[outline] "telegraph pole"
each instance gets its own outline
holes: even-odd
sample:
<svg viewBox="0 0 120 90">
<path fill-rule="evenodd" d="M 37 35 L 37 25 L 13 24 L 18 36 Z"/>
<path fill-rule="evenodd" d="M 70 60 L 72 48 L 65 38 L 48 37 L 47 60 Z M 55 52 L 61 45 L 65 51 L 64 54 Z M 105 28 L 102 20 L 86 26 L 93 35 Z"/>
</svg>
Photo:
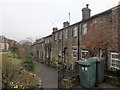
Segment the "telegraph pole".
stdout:
<svg viewBox="0 0 120 90">
<path fill-rule="evenodd" d="M 70 11 L 69 13 L 69 25 L 70 23 Z"/>
</svg>

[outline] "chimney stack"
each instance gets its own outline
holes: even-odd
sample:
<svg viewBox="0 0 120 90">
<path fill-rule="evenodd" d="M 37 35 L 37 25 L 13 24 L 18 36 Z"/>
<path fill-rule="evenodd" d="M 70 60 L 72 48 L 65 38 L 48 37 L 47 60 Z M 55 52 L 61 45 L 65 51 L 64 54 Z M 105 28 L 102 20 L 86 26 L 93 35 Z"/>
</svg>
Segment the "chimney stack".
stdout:
<svg viewBox="0 0 120 90">
<path fill-rule="evenodd" d="M 86 8 L 88 8 L 89 4 L 86 4 Z"/>
<path fill-rule="evenodd" d="M 55 32 L 59 29 L 57 27 L 53 27 L 53 32 Z"/>
<path fill-rule="evenodd" d="M 86 4 L 86 7 L 82 9 L 82 20 L 88 19 L 90 17 L 91 11 L 89 8 L 89 4 Z"/>
<path fill-rule="evenodd" d="M 69 26 L 69 22 L 67 21 L 63 23 L 63 28 L 64 28 Z"/>
</svg>

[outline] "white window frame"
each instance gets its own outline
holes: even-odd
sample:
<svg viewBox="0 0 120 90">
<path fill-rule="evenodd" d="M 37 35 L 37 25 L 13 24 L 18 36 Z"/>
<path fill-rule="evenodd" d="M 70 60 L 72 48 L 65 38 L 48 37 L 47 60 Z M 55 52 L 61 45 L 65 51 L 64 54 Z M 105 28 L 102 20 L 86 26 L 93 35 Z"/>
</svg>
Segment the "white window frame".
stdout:
<svg viewBox="0 0 120 90">
<path fill-rule="evenodd" d="M 39 50 L 39 58 L 41 58 L 41 52 Z"/>
<path fill-rule="evenodd" d="M 88 53 L 88 50 L 86 50 L 82 49 L 81 52 L 81 58 L 84 59 L 82 53 Z"/>
<path fill-rule="evenodd" d="M 77 48 L 73 48 L 73 54 L 73 58 L 78 58 L 77 57 L 78 55 L 78 51 Z M 74 55 L 75 53 L 76 55 L 76 57 Z"/>
<path fill-rule="evenodd" d="M 62 31 L 60 31 L 59 34 L 59 39 L 62 39 Z"/>
<path fill-rule="evenodd" d="M 87 29 L 87 23 L 86 23 L 82 25 L 82 35 L 85 35 L 86 34 L 88 30 Z"/>
<path fill-rule="evenodd" d="M 120 55 L 117 53 L 116 52 L 111 52 L 111 64 L 110 67 L 115 68 L 115 69 L 120 69 L 120 65 L 116 63 L 114 63 L 115 66 L 113 66 L 113 63 L 112 63 L 113 61 L 117 61 L 120 62 L 119 56 L 118 58 L 113 58 L 112 55 Z M 117 67 L 116 65 L 119 65 L 119 67 Z M 116 65 L 115 65 L 116 64 Z"/>
<path fill-rule="evenodd" d="M 47 39 L 46 38 L 45 43 L 49 43 L 49 39 Z"/>
<path fill-rule="evenodd" d="M 68 36 L 68 30 L 65 30 L 64 36 L 65 34 L 64 38 L 67 38 Z"/>
<path fill-rule="evenodd" d="M 47 42 L 48 43 L 51 41 L 48 39 Z"/>
<path fill-rule="evenodd" d="M 58 38 L 58 33 L 55 33 L 55 40 L 59 39 Z"/>
<path fill-rule="evenodd" d="M 73 37 L 77 37 L 78 31 L 78 27 L 74 27 L 73 30 Z"/>
<path fill-rule="evenodd" d="M 59 49 L 58 54 L 60 56 L 62 56 L 62 51 L 63 50 Z"/>
</svg>

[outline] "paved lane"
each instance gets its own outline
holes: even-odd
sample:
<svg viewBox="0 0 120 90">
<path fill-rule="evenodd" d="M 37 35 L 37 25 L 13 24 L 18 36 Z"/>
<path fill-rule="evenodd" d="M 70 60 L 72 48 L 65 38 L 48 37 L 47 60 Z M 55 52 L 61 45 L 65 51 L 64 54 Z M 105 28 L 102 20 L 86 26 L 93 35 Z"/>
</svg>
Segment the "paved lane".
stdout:
<svg viewBox="0 0 120 90">
<path fill-rule="evenodd" d="M 37 67 L 40 69 L 41 73 L 37 75 L 43 80 L 43 88 L 58 88 L 58 70 L 55 69 L 50 67 L 43 64 L 37 64 Z"/>
</svg>

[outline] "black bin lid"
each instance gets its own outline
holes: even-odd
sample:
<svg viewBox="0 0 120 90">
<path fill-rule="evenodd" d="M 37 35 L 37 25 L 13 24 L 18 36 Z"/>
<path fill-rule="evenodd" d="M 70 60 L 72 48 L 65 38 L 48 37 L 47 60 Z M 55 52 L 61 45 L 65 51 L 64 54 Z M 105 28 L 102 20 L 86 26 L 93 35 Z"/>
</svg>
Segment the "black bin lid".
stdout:
<svg viewBox="0 0 120 90">
<path fill-rule="evenodd" d="M 105 58 L 101 57 L 92 57 L 92 59 L 98 61 L 96 62 L 101 62 L 105 60 Z"/>
</svg>

